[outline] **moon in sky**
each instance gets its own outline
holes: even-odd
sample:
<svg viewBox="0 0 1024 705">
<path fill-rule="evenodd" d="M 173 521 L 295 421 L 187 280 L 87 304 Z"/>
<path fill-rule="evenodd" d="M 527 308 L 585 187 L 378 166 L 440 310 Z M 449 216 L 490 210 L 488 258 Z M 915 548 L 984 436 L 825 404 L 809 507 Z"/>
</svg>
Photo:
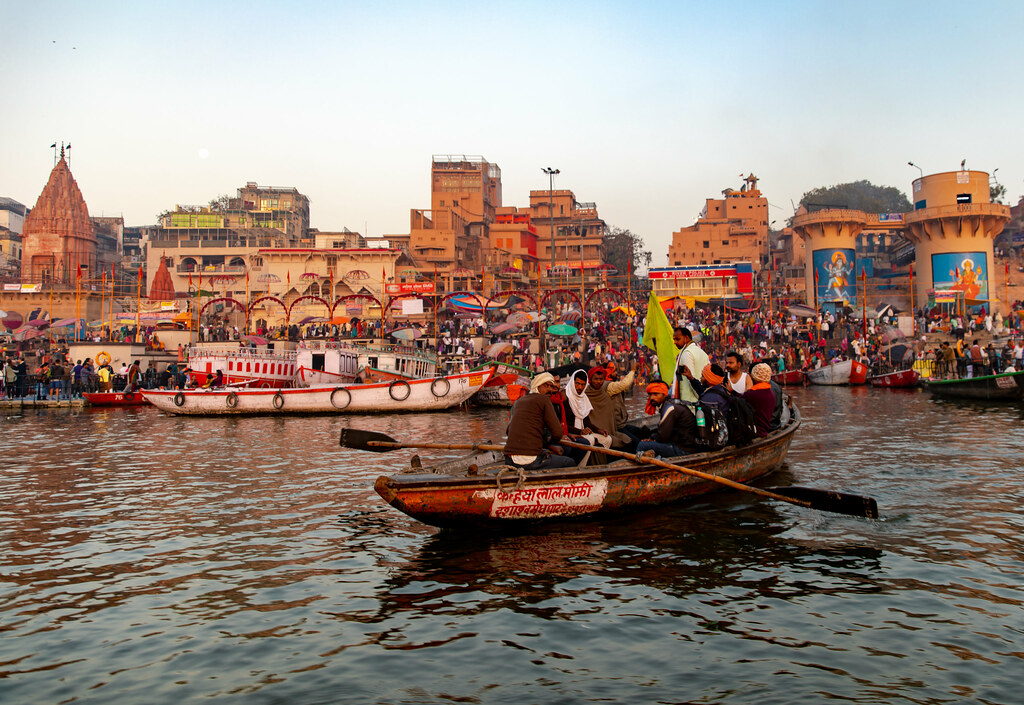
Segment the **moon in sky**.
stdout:
<svg viewBox="0 0 1024 705">
<path fill-rule="evenodd" d="M 206 148 L 200 148 L 198 151 L 198 155 L 200 159 L 207 159 L 209 156 L 209 150 Z"/>
</svg>

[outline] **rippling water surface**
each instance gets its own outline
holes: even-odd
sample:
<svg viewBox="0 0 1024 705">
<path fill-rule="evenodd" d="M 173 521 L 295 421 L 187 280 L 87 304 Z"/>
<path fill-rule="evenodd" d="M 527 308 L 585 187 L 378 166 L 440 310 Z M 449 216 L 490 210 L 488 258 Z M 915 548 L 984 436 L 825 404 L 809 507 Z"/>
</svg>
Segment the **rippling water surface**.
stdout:
<svg viewBox="0 0 1024 705">
<path fill-rule="evenodd" d="M 806 419 L 774 484 L 802 484 L 875 496 L 883 517 L 874 521 L 820 513 L 731 491 L 694 503 L 598 522 L 550 525 L 516 537 L 438 532 L 387 507 L 371 490 L 375 476 L 407 465 L 411 451 L 371 454 L 338 448 L 339 430 L 349 424 L 410 440 L 453 442 L 501 440 L 506 412 L 491 410 L 393 417 L 265 418 L 177 418 L 148 409 L 30 412 L 1 420 L 6 449 L 0 467 L 0 703 L 221 703 L 450 702 L 487 703 L 692 702 L 1020 703 L 1024 656 L 1024 497 L 1020 467 L 1024 458 L 1024 414 L 1018 405 L 991 407 L 933 402 L 925 393 L 811 387 L 794 393 Z M 445 451 L 423 451 L 424 459 L 443 457 Z"/>
</svg>

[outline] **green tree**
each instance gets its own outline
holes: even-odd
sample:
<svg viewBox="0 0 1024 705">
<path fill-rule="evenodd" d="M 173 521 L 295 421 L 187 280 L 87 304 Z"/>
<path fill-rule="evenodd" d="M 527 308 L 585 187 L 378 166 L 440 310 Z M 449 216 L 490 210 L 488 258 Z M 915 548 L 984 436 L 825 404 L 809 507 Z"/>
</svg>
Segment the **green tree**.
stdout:
<svg viewBox="0 0 1024 705">
<path fill-rule="evenodd" d="M 911 211 L 912 205 L 904 193 L 895 187 L 877 186 L 866 180 L 815 188 L 805 193 L 799 202 L 811 211 L 826 207 L 860 210 L 869 213 L 898 213 Z"/>
<path fill-rule="evenodd" d="M 1004 200 L 1007 190 L 1004 184 L 995 183 L 994 185 L 990 185 L 990 199 L 992 203 L 1004 204 L 1005 206 Z"/>
<path fill-rule="evenodd" d="M 603 260 L 615 267 L 619 275 L 625 276 L 630 270 L 636 278 L 638 269 L 645 269 L 650 266 L 652 254 L 644 249 L 644 244 L 640 237 L 629 230 L 612 226 L 604 236 L 602 246 Z"/>
<path fill-rule="evenodd" d="M 231 200 L 230 196 L 226 194 L 222 194 L 222 195 L 210 201 L 209 206 L 210 210 L 214 212 L 224 212 L 229 209 Z"/>
</svg>

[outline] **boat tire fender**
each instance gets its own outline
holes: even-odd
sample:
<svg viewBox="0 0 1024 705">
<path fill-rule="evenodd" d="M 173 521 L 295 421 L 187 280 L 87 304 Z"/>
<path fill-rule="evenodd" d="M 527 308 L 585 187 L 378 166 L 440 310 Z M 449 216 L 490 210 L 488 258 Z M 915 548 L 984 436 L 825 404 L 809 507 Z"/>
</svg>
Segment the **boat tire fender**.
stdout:
<svg viewBox="0 0 1024 705">
<path fill-rule="evenodd" d="M 176 407 L 181 407 L 185 404 L 185 395 L 180 391 L 175 394 L 173 401 Z"/>
<path fill-rule="evenodd" d="M 237 393 L 232 391 L 226 396 L 225 401 L 227 407 L 232 408 L 237 407 L 238 401 L 238 397 Z"/>
<path fill-rule="evenodd" d="M 111 362 L 111 357 L 109 353 L 105 351 L 102 351 L 97 354 L 96 359 L 97 364 L 102 366 Z"/>
<path fill-rule="evenodd" d="M 123 398 L 124 400 L 129 402 L 134 400 L 134 392 L 130 391 L 123 393 Z"/>
<path fill-rule="evenodd" d="M 450 390 L 450 383 L 448 379 L 443 377 L 438 377 L 433 380 L 431 384 L 431 391 L 434 396 L 440 398 L 446 397 Z M 439 387 L 443 390 L 444 391 L 439 391 Z"/>
<path fill-rule="evenodd" d="M 330 401 L 333 407 L 337 409 L 345 409 L 350 405 L 352 397 L 350 391 L 344 387 L 337 387 L 332 392 L 330 396 Z M 339 396 L 339 393 L 343 393 L 343 396 Z"/>
<path fill-rule="evenodd" d="M 389 394 L 394 401 L 404 401 L 411 395 L 411 387 L 407 381 L 399 379 L 400 380 L 393 380 L 389 386 Z M 400 392 L 396 393 L 396 388 L 400 388 L 404 386 L 404 395 Z"/>
<path fill-rule="evenodd" d="M 284 397 L 279 390 L 274 396 L 272 402 L 275 409 L 281 409 L 284 405 Z"/>
</svg>

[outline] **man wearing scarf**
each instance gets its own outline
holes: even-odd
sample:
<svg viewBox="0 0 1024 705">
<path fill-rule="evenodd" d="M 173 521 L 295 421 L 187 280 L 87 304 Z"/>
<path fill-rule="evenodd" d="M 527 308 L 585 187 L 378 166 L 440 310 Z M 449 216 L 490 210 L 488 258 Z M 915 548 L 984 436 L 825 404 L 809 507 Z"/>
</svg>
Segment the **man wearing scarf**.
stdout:
<svg viewBox="0 0 1024 705">
<path fill-rule="evenodd" d="M 612 447 L 632 450 L 638 440 L 620 430 L 620 423 L 617 423 L 617 400 L 622 401 L 622 393 L 631 387 L 635 376 L 635 366 L 621 381 L 610 381 L 607 376 L 609 368 L 602 366 L 593 367 L 587 372 L 589 383 L 586 389 L 586 395 L 593 407 L 590 416 L 594 424 L 599 428 L 607 430 L 612 437 Z"/>
<path fill-rule="evenodd" d="M 699 399 L 701 403 L 716 407 L 722 412 L 723 416 L 728 414 L 730 403 L 729 392 L 724 386 L 726 372 L 716 364 L 707 364 L 703 369 L 701 375 L 702 389 L 699 390 Z"/>
<path fill-rule="evenodd" d="M 568 426 L 568 434 L 582 437 L 592 446 L 599 445 L 609 449 L 612 442 L 612 438 L 605 427 L 601 425 L 593 418 L 592 413 L 594 409 L 592 402 L 586 393 L 587 381 L 587 374 L 582 370 L 578 370 L 571 375 L 565 386 L 565 416 Z M 590 454 L 588 450 L 579 461 L 580 466 L 586 465 Z"/>
<path fill-rule="evenodd" d="M 670 398 L 668 385 L 660 380 L 649 384 L 646 388 L 648 400 L 645 410 L 649 415 L 658 415 L 658 425 L 648 440 L 640 441 L 637 447 L 638 454 L 650 451 L 661 457 L 677 457 L 696 450 L 693 440 L 697 430 L 695 417 L 688 407 L 677 400 Z"/>
<path fill-rule="evenodd" d="M 557 393 L 558 387 L 553 376 L 543 371 L 532 380 L 530 392 L 516 401 L 512 408 L 505 447 L 505 459 L 507 463 L 525 470 L 572 467 L 577 464 L 572 458 L 551 453 L 545 449 L 544 431 L 549 431 L 555 443 L 563 437 L 563 428 L 548 395 L 553 391 Z"/>
<path fill-rule="evenodd" d="M 776 398 L 771 388 L 770 382 L 771 378 L 771 369 L 766 363 L 759 363 L 751 370 L 751 376 L 755 384 L 742 395 L 754 408 L 757 433 L 759 437 L 767 436 L 771 428 L 771 424 L 776 405 Z"/>
</svg>

